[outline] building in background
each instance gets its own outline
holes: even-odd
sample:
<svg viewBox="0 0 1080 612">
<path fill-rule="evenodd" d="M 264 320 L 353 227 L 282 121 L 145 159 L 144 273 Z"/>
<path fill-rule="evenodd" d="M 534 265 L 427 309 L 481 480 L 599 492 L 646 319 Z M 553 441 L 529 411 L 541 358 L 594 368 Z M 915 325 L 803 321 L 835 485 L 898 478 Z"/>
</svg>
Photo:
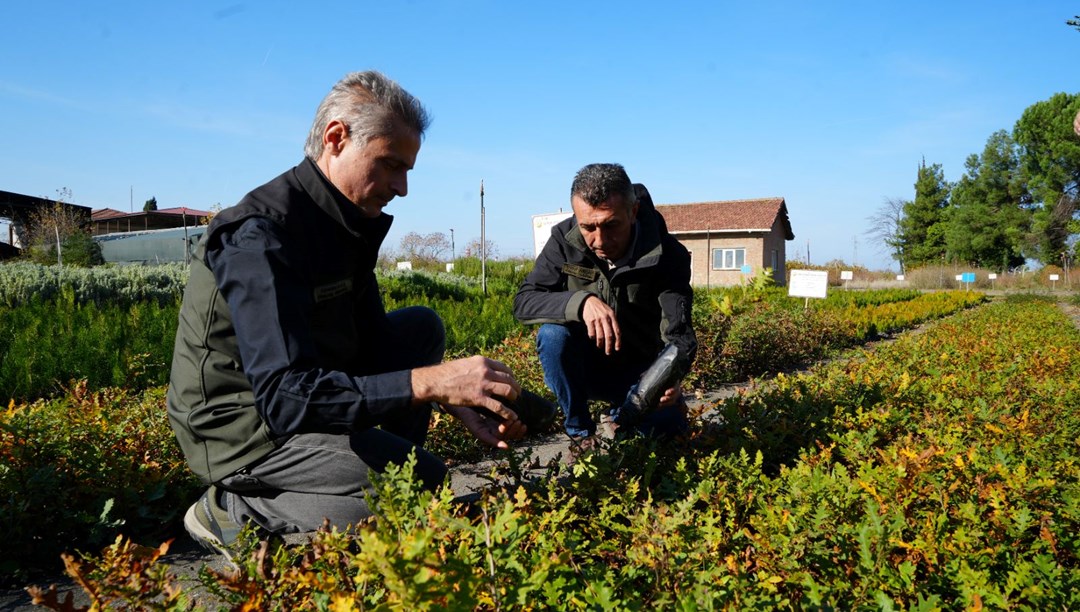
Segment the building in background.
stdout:
<svg viewBox="0 0 1080 612">
<path fill-rule="evenodd" d="M 59 204 L 77 219 L 83 219 L 82 224 L 90 223 L 92 214 L 90 207 L 38 197 L 0 190 L 0 220 L 5 220 L 6 235 L 0 238 L 0 258 L 16 257 L 25 239 L 23 233 L 34 211 L 47 206 L 54 206 Z"/>
<path fill-rule="evenodd" d="M 655 206 L 664 218 L 671 234 L 690 251 L 692 260 L 692 285 L 708 287 L 736 285 L 755 275 L 763 268 L 772 268 L 775 283 L 782 286 L 785 281 L 786 241 L 794 239 L 784 197 L 660 205 Z"/>
<path fill-rule="evenodd" d="M 211 214 L 210 212 L 184 207 L 177 207 L 148 211 L 142 211 L 127 213 L 108 208 L 94 210 L 91 215 L 92 223 L 92 234 L 96 236 L 105 234 L 188 227 L 194 227 L 207 224 Z"/>
</svg>

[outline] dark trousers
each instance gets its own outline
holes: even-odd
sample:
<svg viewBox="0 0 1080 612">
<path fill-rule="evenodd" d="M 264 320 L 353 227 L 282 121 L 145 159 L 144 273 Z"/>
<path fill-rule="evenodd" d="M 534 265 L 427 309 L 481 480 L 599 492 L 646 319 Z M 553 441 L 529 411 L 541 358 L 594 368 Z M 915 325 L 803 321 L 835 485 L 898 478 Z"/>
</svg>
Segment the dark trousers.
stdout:
<svg viewBox="0 0 1080 612">
<path fill-rule="evenodd" d="M 411 451 L 416 453 L 415 474 L 429 491 L 436 489 L 446 479 L 447 469 L 442 460 L 423 449 L 431 414 L 431 405 L 425 404 L 389 415 L 379 427 L 344 434 L 308 433 L 293 435 L 281 446 L 259 462 L 225 478 L 218 484 L 226 492 L 223 500 L 231 518 L 240 523 L 252 521 L 272 533 L 308 532 L 319 528 L 325 519 L 338 528 L 354 525 L 372 514 L 365 497 L 373 490 L 369 474 L 383 472 L 390 463 L 403 464 Z M 378 369 L 364 374 L 396 371 L 436 364 L 442 361 L 445 345 L 445 330 L 436 312 L 424 307 L 410 307 L 388 313 L 390 328 L 380 348 Z"/>
<path fill-rule="evenodd" d="M 579 324 L 543 324 L 538 328 L 537 343 L 539 360 L 543 369 L 545 382 L 555 395 L 563 411 L 565 431 L 573 438 L 596 434 L 596 425 L 589 411 L 588 401 L 606 402 L 610 405 L 622 405 L 630 389 L 650 365 L 652 361 L 628 361 L 617 355 L 605 355 L 588 336 L 584 326 Z M 660 435 L 678 433 L 687 427 L 683 406 L 671 406 L 656 411 L 647 416 L 637 428 L 642 433 Z"/>
</svg>

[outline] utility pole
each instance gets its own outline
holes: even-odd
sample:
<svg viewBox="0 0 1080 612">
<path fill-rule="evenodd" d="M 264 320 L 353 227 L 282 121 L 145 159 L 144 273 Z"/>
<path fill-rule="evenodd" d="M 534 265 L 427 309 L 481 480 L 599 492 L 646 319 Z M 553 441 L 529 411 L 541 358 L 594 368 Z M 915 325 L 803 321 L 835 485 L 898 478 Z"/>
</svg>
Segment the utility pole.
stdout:
<svg viewBox="0 0 1080 612">
<path fill-rule="evenodd" d="M 451 239 L 452 251 L 452 263 L 456 262 L 456 254 L 454 238 L 454 229 L 450 228 Z"/>
<path fill-rule="evenodd" d="M 481 245 L 481 262 L 482 290 L 485 296 L 487 295 L 486 274 L 486 243 L 485 220 L 484 193 L 484 184 L 482 178 L 480 186 L 480 199 Z"/>
</svg>

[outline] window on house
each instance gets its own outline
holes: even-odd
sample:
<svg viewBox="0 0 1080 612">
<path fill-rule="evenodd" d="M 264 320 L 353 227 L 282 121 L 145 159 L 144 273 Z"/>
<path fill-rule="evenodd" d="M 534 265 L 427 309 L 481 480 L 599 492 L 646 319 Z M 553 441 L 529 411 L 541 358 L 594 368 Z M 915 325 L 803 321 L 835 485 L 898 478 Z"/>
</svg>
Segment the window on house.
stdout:
<svg viewBox="0 0 1080 612">
<path fill-rule="evenodd" d="M 715 270 L 737 270 L 741 269 L 745 262 L 745 248 L 726 248 L 724 249 L 713 249 L 713 257 L 712 268 Z"/>
</svg>

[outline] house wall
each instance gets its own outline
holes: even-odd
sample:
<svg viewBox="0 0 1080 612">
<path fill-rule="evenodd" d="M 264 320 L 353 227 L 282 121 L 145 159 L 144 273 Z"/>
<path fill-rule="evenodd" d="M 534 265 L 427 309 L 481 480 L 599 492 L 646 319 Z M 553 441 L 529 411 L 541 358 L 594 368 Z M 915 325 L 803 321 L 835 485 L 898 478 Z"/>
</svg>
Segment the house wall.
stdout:
<svg viewBox="0 0 1080 612">
<path fill-rule="evenodd" d="M 673 235 L 691 252 L 691 283 L 695 286 L 708 287 L 737 285 L 756 274 L 761 268 L 768 267 L 774 268 L 773 278 L 778 285 L 783 285 L 786 274 L 784 263 L 786 259 L 786 242 L 781 223 L 777 222 L 769 233 L 753 232 L 711 232 L 677 233 Z M 712 269 L 712 251 L 725 248 L 745 249 L 745 264 L 751 267 L 749 276 L 740 270 L 722 270 Z M 774 266 L 773 257 L 774 249 L 776 253 L 776 261 Z"/>
</svg>

